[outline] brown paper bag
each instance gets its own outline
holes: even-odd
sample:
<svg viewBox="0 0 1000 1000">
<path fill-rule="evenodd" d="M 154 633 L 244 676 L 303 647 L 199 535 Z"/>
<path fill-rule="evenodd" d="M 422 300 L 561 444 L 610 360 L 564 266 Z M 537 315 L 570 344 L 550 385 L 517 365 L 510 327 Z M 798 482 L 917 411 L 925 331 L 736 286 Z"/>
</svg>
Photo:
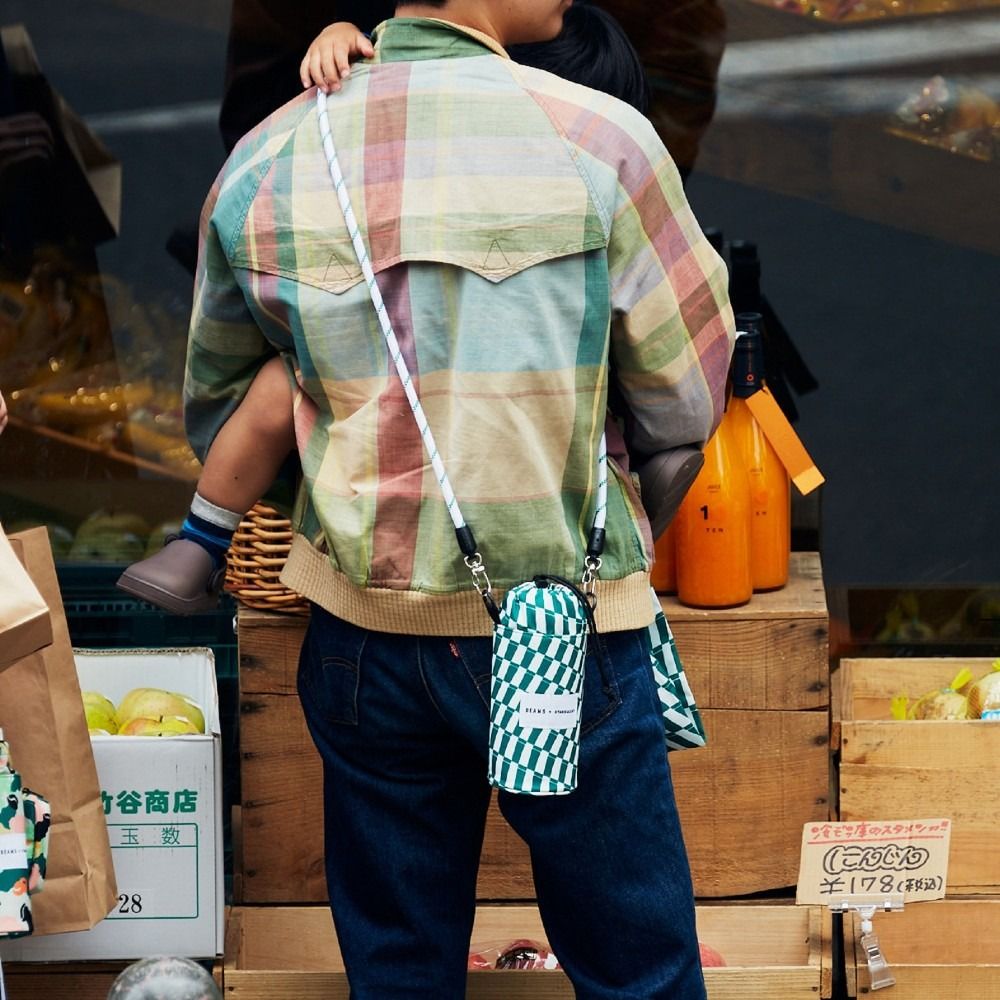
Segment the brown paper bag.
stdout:
<svg viewBox="0 0 1000 1000">
<path fill-rule="evenodd" d="M 16 661 L 50 644 L 52 640 L 52 632 L 49 609 L 23 566 L 19 542 L 11 543 L 0 525 L 0 672 Z"/>
<path fill-rule="evenodd" d="M 20 771 L 24 784 L 48 798 L 53 809 L 45 887 L 32 901 L 35 935 L 88 929 L 105 917 L 116 903 L 117 889 L 101 794 L 65 616 L 46 530 L 38 528 L 11 536 L 12 543 L 20 542 L 27 570 L 51 612 L 53 644 L 12 665 L 0 675 L 0 727 L 9 743 L 13 765 Z"/>
</svg>

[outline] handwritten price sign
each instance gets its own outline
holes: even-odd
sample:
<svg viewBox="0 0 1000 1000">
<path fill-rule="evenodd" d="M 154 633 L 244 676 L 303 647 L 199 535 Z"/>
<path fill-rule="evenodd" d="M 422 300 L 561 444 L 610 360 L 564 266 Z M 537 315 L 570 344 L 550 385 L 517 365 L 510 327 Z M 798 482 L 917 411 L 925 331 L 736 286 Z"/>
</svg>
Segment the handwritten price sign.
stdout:
<svg viewBox="0 0 1000 1000">
<path fill-rule="evenodd" d="M 809 823 L 803 829 L 802 849 L 796 903 L 828 905 L 843 897 L 903 894 L 906 903 L 943 898 L 946 890 L 951 824 L 949 819 L 897 820 Z"/>
</svg>

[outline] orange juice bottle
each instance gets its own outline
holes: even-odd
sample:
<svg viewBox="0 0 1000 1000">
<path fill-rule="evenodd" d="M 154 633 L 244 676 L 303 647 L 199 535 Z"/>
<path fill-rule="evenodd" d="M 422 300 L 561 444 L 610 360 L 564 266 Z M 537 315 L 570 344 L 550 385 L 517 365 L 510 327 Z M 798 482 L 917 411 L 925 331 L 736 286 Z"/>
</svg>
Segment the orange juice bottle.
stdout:
<svg viewBox="0 0 1000 1000">
<path fill-rule="evenodd" d="M 733 394 L 726 417 L 732 426 L 748 472 L 751 498 L 751 576 L 754 590 L 769 590 L 783 587 L 788 579 L 791 538 L 791 505 L 790 476 L 747 405 L 746 399 L 762 388 L 764 369 L 760 313 L 746 313 L 737 315 L 736 326 L 741 333 L 736 344 L 733 366 Z"/>
<path fill-rule="evenodd" d="M 677 582 L 678 599 L 685 604 L 698 607 L 725 607 L 743 604 L 751 598 L 753 589 L 750 568 L 750 495 L 749 480 L 728 414 L 705 448 L 705 464 L 681 505 L 673 524 L 676 536 Z"/>
<path fill-rule="evenodd" d="M 672 522 L 654 543 L 654 560 L 651 572 L 651 584 L 655 591 L 661 594 L 672 593 L 676 592 L 676 567 L 675 534 L 674 524 Z"/>
</svg>

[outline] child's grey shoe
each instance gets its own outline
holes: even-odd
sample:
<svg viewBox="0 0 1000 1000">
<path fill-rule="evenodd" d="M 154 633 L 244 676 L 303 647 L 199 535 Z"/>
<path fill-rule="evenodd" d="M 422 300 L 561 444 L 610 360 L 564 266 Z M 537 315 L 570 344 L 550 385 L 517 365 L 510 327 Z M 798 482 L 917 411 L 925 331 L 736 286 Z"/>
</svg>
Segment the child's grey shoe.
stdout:
<svg viewBox="0 0 1000 1000">
<path fill-rule="evenodd" d="M 702 451 L 692 446 L 681 446 L 652 455 L 638 470 L 642 501 L 650 522 L 653 539 L 658 539 L 668 527 L 704 463 L 704 456 Z"/>
<path fill-rule="evenodd" d="M 168 540 L 162 550 L 150 557 L 128 567 L 118 580 L 117 587 L 129 594 L 174 614 L 187 615 L 211 610 L 217 606 L 225 575 L 225 568 L 217 568 L 209 552 L 196 543 L 187 539 L 175 537 Z"/>
</svg>

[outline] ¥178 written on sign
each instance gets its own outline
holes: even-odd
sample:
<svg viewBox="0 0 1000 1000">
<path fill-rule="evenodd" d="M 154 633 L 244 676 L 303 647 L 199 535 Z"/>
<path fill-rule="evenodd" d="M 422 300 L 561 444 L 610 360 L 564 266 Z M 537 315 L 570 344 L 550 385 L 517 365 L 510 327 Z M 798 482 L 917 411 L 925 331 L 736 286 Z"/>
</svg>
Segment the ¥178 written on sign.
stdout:
<svg viewBox="0 0 1000 1000">
<path fill-rule="evenodd" d="M 796 903 L 828 905 L 849 896 L 902 895 L 906 903 L 945 897 L 951 828 L 950 819 L 924 819 L 920 820 L 879 820 L 807 823 L 803 830 L 802 849 Z"/>
</svg>

